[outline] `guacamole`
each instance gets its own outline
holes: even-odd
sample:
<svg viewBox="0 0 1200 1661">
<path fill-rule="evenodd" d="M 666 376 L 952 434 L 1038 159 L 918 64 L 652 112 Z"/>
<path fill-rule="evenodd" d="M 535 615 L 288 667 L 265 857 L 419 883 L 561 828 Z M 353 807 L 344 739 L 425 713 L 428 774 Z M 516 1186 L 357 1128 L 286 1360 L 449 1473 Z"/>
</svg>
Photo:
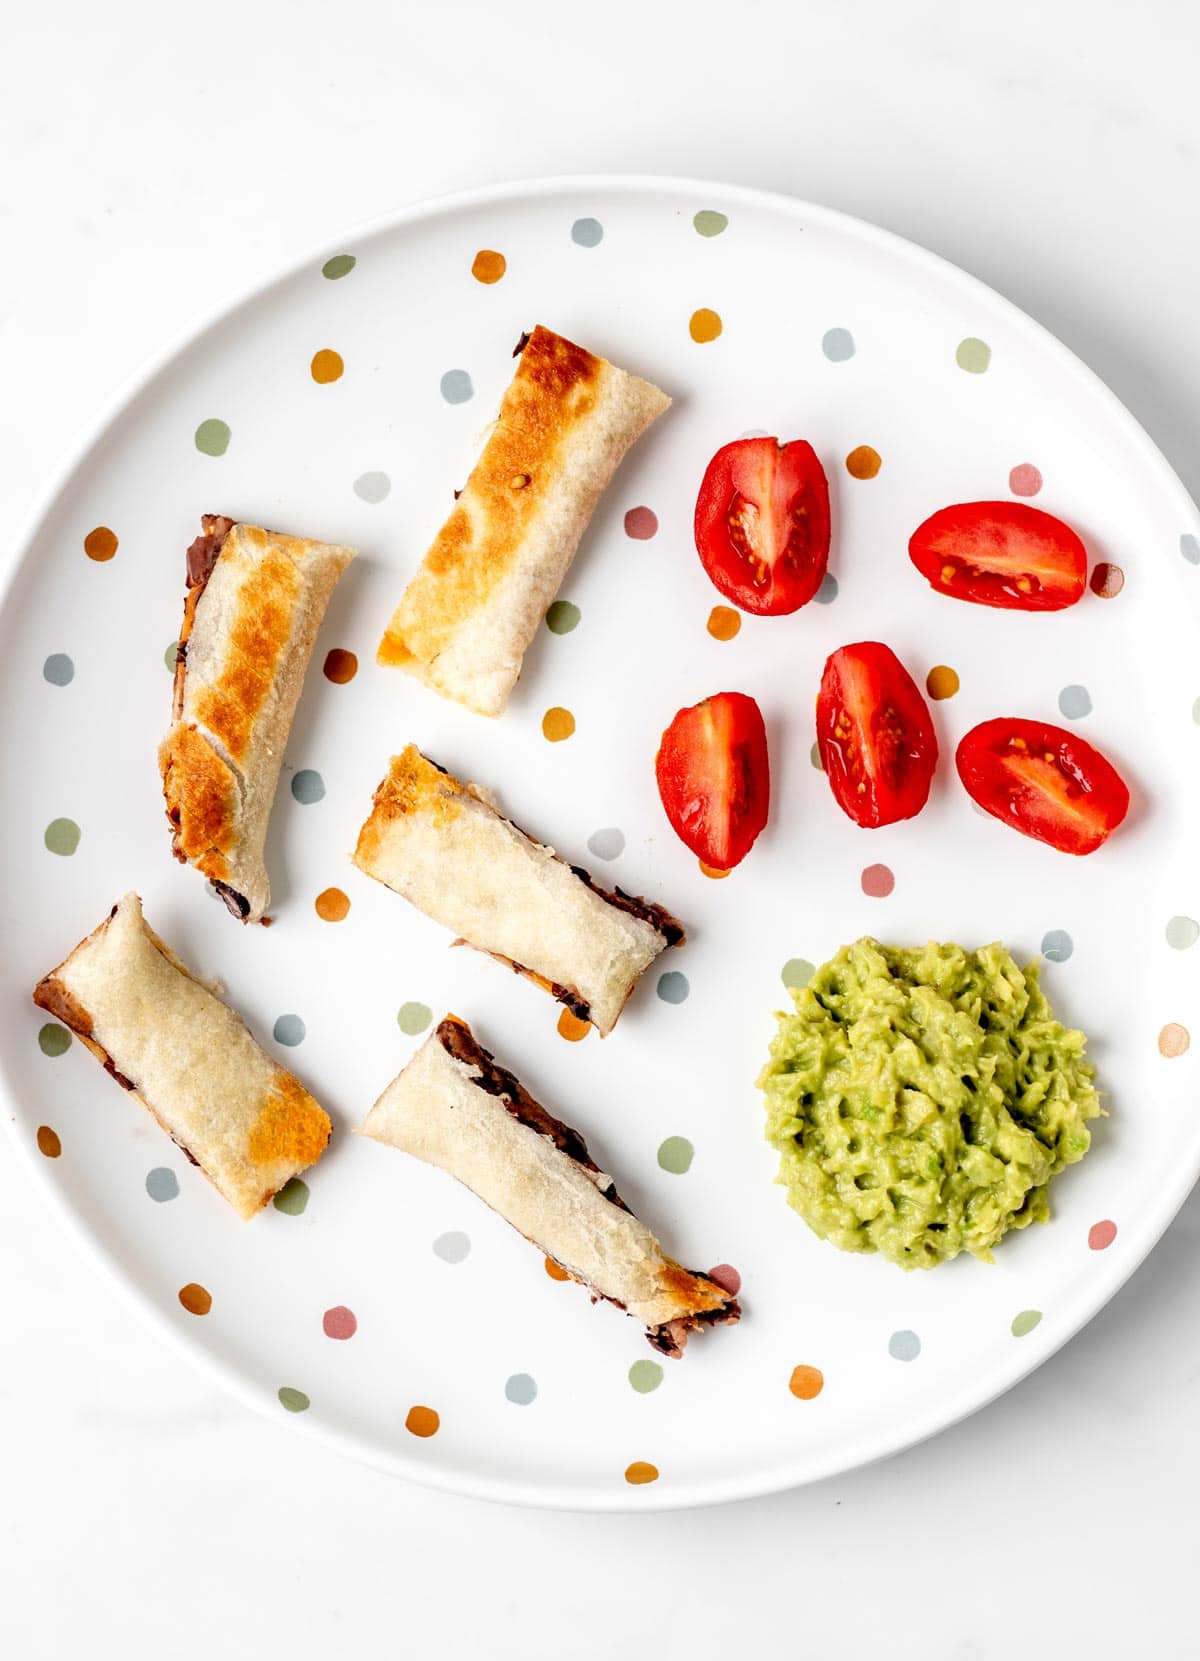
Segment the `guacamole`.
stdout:
<svg viewBox="0 0 1200 1661">
<path fill-rule="evenodd" d="M 965 1250 L 984 1260 L 1007 1231 L 1049 1218 L 1048 1185 L 1053 1174 L 1084 1156 L 1091 1142 L 1087 1122 L 1103 1112 L 1084 1056 L 1085 1036 L 1057 1021 L 1039 984 L 1037 964 L 1023 971 L 999 943 L 971 952 L 951 943 L 905 949 L 862 938 L 816 971 L 807 987 L 793 991 L 794 1010 L 778 1014 L 778 1029 L 758 1083 L 766 1099 L 768 1138 L 781 1154 L 779 1179 L 792 1203 L 817 1235 L 848 1251 L 880 1252 L 906 1269 L 935 1266 Z"/>
</svg>

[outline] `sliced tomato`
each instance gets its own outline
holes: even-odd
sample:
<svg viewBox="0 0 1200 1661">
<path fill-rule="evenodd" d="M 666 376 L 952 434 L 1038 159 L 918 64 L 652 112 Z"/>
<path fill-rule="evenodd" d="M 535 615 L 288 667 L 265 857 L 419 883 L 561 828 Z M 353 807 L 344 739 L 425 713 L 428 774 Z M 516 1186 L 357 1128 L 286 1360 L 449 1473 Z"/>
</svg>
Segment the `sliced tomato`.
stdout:
<svg viewBox="0 0 1200 1661">
<path fill-rule="evenodd" d="M 737 692 L 721 692 L 678 712 L 663 734 L 655 764 L 659 794 L 675 834 L 707 865 L 721 871 L 732 869 L 745 857 L 767 821 L 769 805 L 769 763 L 765 724 L 755 699 Z"/>
<path fill-rule="evenodd" d="M 841 647 L 826 662 L 817 703 L 817 735 L 822 764 L 840 808 L 861 827 L 876 828 L 915 816 L 923 808 L 929 794 L 939 751 L 929 711 L 914 681 L 892 650 L 880 642 L 862 642 Z"/>
<path fill-rule="evenodd" d="M 707 467 L 696 504 L 694 530 L 696 546 L 707 574 L 720 592 L 745 611 L 760 615 L 790 614 L 813 598 L 826 572 L 830 545 L 830 509 L 827 479 L 812 446 L 802 439 L 784 443 L 772 437 L 741 439 L 720 448 Z"/>
<path fill-rule="evenodd" d="M 914 533 L 908 546 L 912 562 L 937 592 L 986 606 L 1033 611 L 1055 611 L 1075 604 L 1085 593 L 1088 556 L 1079 535 L 1062 521 L 1025 503 L 1000 501 L 966 503 L 947 507 L 932 515 Z"/>
<path fill-rule="evenodd" d="M 1126 817 L 1130 802 L 1129 789 L 1113 765 L 1096 749 L 1074 733 L 1050 724 L 1019 718 L 1001 718 L 984 722 L 967 733 L 958 746 L 955 763 L 963 785 L 979 807 L 1022 833 L 1070 854 L 1085 855 L 1097 849 Z"/>
</svg>

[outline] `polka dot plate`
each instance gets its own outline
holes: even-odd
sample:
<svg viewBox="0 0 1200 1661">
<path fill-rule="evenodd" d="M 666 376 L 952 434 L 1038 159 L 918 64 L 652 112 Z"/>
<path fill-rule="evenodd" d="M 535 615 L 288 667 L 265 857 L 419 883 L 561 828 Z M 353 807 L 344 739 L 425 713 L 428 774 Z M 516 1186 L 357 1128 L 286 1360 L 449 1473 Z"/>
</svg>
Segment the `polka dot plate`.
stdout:
<svg viewBox="0 0 1200 1661">
<path fill-rule="evenodd" d="M 1195 1027 L 1200 979 L 1200 653 L 1200 518 L 1162 459 L 1108 391 L 1041 329 L 973 280 L 897 239 L 826 210 L 739 189 L 671 181 L 594 179 L 513 186 L 409 210 L 327 249 L 220 317 L 138 386 L 71 469 L 11 564 L 0 622 L 0 859 L 6 875 L 0 1035 L 7 1113 L 16 1144 L 80 1235 L 163 1329 L 265 1412 L 404 1476 L 477 1496 L 596 1508 L 681 1506 L 772 1490 L 843 1470 L 918 1440 L 979 1406 L 1032 1370 L 1102 1305 L 1164 1231 L 1200 1165 Z M 1109 1108 L 1088 1158 L 1055 1183 L 1053 1221 L 1009 1239 L 991 1267 L 968 1259 L 911 1276 L 878 1259 L 844 1256 L 813 1238 L 776 1188 L 754 1081 L 787 987 L 863 931 L 894 942 L 1003 940 L 1025 960 L 1043 954 L 1047 990 L 1066 1019 L 1087 1028 Z M 510 372 L 517 336 L 538 320 L 656 381 L 677 401 L 626 462 L 601 504 L 503 720 L 486 723 L 373 661 L 382 626 L 465 475 Z M 206 510 L 360 548 L 329 608 L 289 745 L 269 839 L 275 926 L 242 930 L 169 851 L 154 755 L 167 721 L 185 549 Z M 542 1101 L 584 1131 L 598 1160 L 679 1259 L 742 1287 L 742 1325 L 699 1336 L 679 1363 L 653 1357 L 634 1323 L 588 1297 L 445 1175 L 349 1133 L 444 1011 L 458 1011 Z M 132 886 L 156 928 L 202 973 L 218 976 L 263 1043 L 310 1085 L 336 1121 L 329 1154 L 251 1223 L 240 1223 L 145 1114 L 29 998 L 30 987 Z M 690 939 L 652 971 L 606 1042 L 356 871 L 347 857 L 389 755 L 411 739 L 456 772 L 490 785 L 514 817 L 600 878 L 669 905 Z M 690 516 L 705 463 L 719 445 L 748 431 L 811 439 L 831 479 L 836 541 L 818 601 L 787 619 L 752 619 L 718 602 L 693 551 Z M 868 833 L 841 816 L 813 759 L 813 700 L 825 655 L 842 643 L 884 638 L 928 689 L 943 757 L 930 806 L 916 821 Z M 956 784 L 950 756 L 968 725 L 1007 712 L 1068 723 L 1113 756 L 1134 785 L 1130 821 L 1094 858 L 1072 861 L 980 815 Z M 742 868 L 706 873 L 669 832 L 653 787 L 655 744 L 675 709 L 725 687 L 755 694 L 767 715 L 775 791 L 770 825 Z M 1092 562 L 1084 601 L 1059 616 L 998 613 L 937 597 L 908 564 L 907 535 L 939 505 L 984 497 L 1031 500 L 1080 528 Z"/>
</svg>

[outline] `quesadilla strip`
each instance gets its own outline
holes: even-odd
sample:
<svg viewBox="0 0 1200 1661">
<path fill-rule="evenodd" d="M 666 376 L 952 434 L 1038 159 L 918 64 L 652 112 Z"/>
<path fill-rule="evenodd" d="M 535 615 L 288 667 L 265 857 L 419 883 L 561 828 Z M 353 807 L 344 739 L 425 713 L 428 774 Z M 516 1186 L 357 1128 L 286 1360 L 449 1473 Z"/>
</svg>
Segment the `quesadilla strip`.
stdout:
<svg viewBox="0 0 1200 1661">
<path fill-rule="evenodd" d="M 261 922 L 271 895 L 263 856 L 267 827 L 288 737 L 316 635 L 335 584 L 356 553 L 353 549 L 290 537 L 214 515 L 204 515 L 201 534 L 188 548 L 185 610 L 176 660 L 171 728 L 158 753 L 174 854 L 209 877 L 232 913 L 245 922 Z"/>
<path fill-rule="evenodd" d="M 664 908 L 621 892 L 599 889 L 585 870 L 567 863 L 501 815 L 476 786 L 462 784 L 410 745 L 391 761 L 388 773 L 375 793 L 372 812 L 360 831 L 353 859 L 358 868 L 397 892 L 470 945 L 494 957 L 545 988 L 580 1019 L 590 1021 L 603 1037 L 611 1031 L 639 977 L 665 948 L 685 941 L 684 929 Z"/>
<path fill-rule="evenodd" d="M 288 1181 L 319 1158 L 331 1135 L 330 1119 L 302 1085 L 259 1047 L 241 1018 L 195 977 L 144 921 L 139 895 L 131 892 L 33 991 L 34 1002 L 69 1028 L 127 1091 L 132 1093 L 242 1217 L 252 1216 Z"/>
<path fill-rule="evenodd" d="M 561 584 L 596 505 L 629 447 L 671 403 L 662 391 L 540 326 L 520 342 L 518 367 L 504 397 L 494 429 L 465 486 L 394 613 L 377 651 L 380 664 L 406 669 L 441 694 L 489 717 L 501 714 L 520 673 L 525 652 Z"/>
<path fill-rule="evenodd" d="M 610 1301 L 644 1324 L 650 1344 L 664 1356 L 680 1357 L 692 1331 L 701 1326 L 737 1322 L 741 1306 L 725 1288 L 675 1262 L 620 1198 L 612 1178 L 597 1168 L 581 1135 L 546 1111 L 477 1041 L 465 1021 L 447 1015 L 374 1105 L 360 1128 L 362 1134 L 416 1156 L 454 1176 L 598 1299 Z"/>
</svg>

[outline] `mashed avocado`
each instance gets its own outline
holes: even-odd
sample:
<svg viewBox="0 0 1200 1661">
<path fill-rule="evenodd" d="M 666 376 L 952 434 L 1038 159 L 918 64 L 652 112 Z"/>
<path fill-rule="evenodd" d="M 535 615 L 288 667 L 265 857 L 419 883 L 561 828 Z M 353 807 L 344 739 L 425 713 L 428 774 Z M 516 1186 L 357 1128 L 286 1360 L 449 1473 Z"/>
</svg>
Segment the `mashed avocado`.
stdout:
<svg viewBox="0 0 1200 1661">
<path fill-rule="evenodd" d="M 792 992 L 795 1009 L 778 1015 L 778 1030 L 758 1084 L 766 1097 L 768 1138 L 781 1154 L 780 1175 L 791 1203 L 819 1236 L 848 1251 L 880 1252 L 905 1268 L 931 1267 L 966 1250 L 985 1260 L 1006 1231 L 1049 1218 L 1047 1186 L 1054 1173 L 1083 1157 L 1091 1143 L 1086 1121 L 1102 1113 L 1082 1034 L 1057 1022 L 1039 983 L 1036 963 L 1023 971 L 999 943 L 971 953 L 951 943 L 904 950 L 863 937 L 819 969 L 807 987 Z"/>
</svg>

